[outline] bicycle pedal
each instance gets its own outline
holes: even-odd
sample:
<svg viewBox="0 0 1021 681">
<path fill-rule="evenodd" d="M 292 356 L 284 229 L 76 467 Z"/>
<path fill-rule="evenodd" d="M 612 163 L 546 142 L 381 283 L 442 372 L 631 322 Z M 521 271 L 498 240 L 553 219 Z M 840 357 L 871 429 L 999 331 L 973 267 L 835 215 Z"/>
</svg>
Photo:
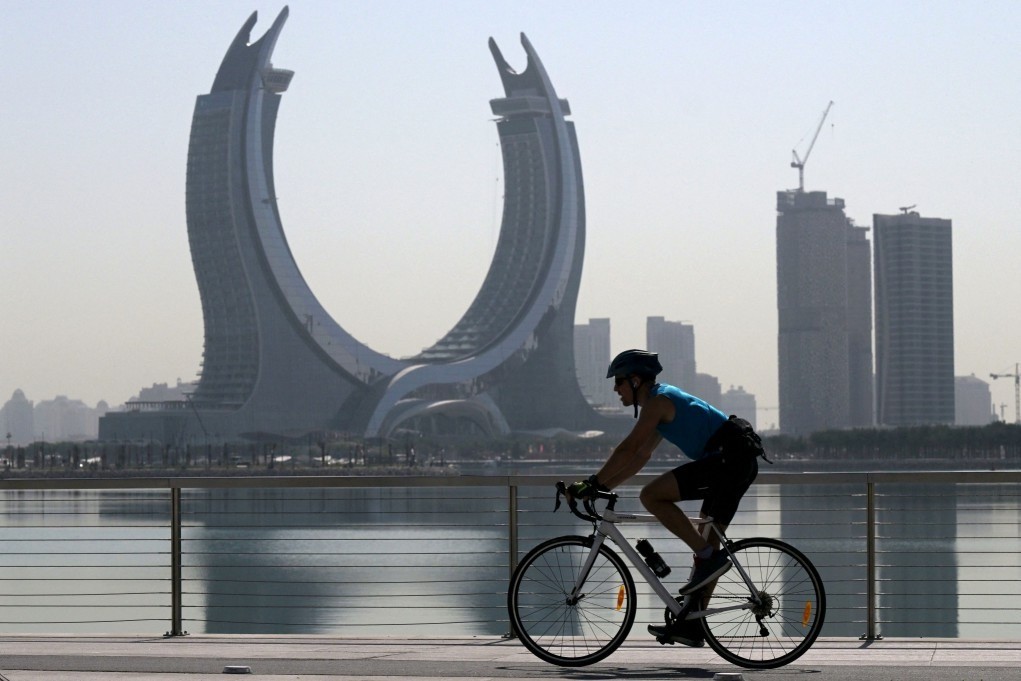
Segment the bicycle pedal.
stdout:
<svg viewBox="0 0 1021 681">
<path fill-rule="evenodd" d="M 657 642 L 663 645 L 674 645 L 677 643 L 670 638 L 664 637 L 656 637 Z"/>
</svg>

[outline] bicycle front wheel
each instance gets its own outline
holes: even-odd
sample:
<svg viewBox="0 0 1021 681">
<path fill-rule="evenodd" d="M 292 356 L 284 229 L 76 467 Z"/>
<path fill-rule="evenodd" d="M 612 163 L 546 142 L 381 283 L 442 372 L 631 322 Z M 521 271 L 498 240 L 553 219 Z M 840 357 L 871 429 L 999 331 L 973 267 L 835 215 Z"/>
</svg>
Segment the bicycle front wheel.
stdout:
<svg viewBox="0 0 1021 681">
<path fill-rule="evenodd" d="M 823 583 L 816 569 L 804 554 L 782 541 L 766 538 L 752 538 L 735 542 L 732 551 L 754 585 L 757 601 L 750 596 L 752 592 L 735 565 L 718 580 L 708 606 L 710 610 L 732 606 L 743 607 L 708 615 L 703 619 L 707 643 L 722 657 L 733 664 L 754 669 L 766 669 L 780 667 L 796 659 L 806 652 L 818 637 L 823 625 L 826 605 Z"/>
<path fill-rule="evenodd" d="M 602 660 L 618 648 L 628 635 L 635 619 L 637 603 L 634 581 L 625 563 L 605 544 L 600 547 L 593 563 L 577 592 L 573 593 L 584 565 L 592 552 L 592 537 L 566 536 L 546 541 L 533 549 L 523 558 L 512 576 L 508 594 L 508 605 L 510 620 L 515 633 L 528 650 L 544 661 L 563 666 L 583 666 Z"/>
</svg>

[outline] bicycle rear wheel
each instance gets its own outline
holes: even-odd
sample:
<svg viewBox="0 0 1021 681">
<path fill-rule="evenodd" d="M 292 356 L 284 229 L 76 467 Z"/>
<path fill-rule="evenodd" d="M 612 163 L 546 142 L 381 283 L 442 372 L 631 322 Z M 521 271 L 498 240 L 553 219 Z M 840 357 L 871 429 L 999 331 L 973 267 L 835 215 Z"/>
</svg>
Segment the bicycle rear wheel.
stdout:
<svg viewBox="0 0 1021 681">
<path fill-rule="evenodd" d="M 510 620 L 515 633 L 528 650 L 544 661 L 563 666 L 584 666 L 604 659 L 620 646 L 627 636 L 635 619 L 637 603 L 634 581 L 625 563 L 606 544 L 602 545 L 576 600 L 570 597 L 580 572 L 592 550 L 592 537 L 566 536 L 545 541 L 526 554 L 512 576 L 508 594 L 508 605 Z"/>
<path fill-rule="evenodd" d="M 721 657 L 734 664 L 753 669 L 776 668 L 789 663 L 804 654 L 816 640 L 823 626 L 826 605 L 823 583 L 816 569 L 804 554 L 782 541 L 766 538 L 752 538 L 735 542 L 731 549 L 758 591 L 761 604 L 748 609 L 738 609 L 706 616 L 704 626 L 707 642 Z M 718 579 L 709 604 L 710 609 L 751 603 L 750 591 L 736 566 Z"/>
</svg>

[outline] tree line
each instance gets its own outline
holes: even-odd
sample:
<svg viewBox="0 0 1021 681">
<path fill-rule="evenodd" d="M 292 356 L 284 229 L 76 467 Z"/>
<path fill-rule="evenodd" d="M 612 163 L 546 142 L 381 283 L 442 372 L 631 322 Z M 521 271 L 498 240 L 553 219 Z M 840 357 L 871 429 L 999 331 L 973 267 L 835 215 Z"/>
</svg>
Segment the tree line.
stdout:
<svg viewBox="0 0 1021 681">
<path fill-rule="evenodd" d="M 591 462 L 604 460 L 620 440 L 620 434 L 581 438 L 564 435 L 551 438 L 521 435 L 493 438 L 408 435 L 389 439 L 360 439 L 349 435 L 320 433 L 301 442 L 243 442 L 174 446 L 156 442 L 111 443 L 107 442 L 41 442 L 0 450 L 0 475 L 7 471 L 46 472 L 89 471 L 94 474 L 141 469 L 190 471 L 231 469 L 236 474 L 260 472 L 281 474 L 313 468 L 342 474 L 353 469 L 398 470 L 453 467 L 470 462 L 523 463 Z M 896 463 L 937 462 L 956 467 L 982 466 L 1021 467 L 1021 425 L 998 422 L 983 426 L 958 426 L 938 425 L 820 431 L 802 436 L 775 435 L 762 438 L 767 456 L 779 463 L 818 464 L 825 467 L 854 464 L 878 466 Z M 662 445 L 656 456 L 662 462 L 686 460 L 675 447 Z"/>
<path fill-rule="evenodd" d="M 837 430 L 820 431 L 803 436 L 774 435 L 763 439 L 768 453 L 783 458 L 828 460 L 853 458 L 865 461 L 885 460 L 893 458 L 911 460 L 927 459 L 959 462 L 1003 461 L 1021 463 L 1021 425 L 996 422 L 985 426 L 924 425 L 907 427 Z"/>
</svg>

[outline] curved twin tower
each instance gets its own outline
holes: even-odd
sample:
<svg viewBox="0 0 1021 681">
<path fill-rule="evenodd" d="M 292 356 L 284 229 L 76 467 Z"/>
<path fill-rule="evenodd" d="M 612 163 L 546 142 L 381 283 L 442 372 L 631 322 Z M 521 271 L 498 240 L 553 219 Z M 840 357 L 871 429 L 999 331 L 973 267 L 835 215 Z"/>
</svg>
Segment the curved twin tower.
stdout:
<svg viewBox="0 0 1021 681">
<path fill-rule="evenodd" d="M 249 37 L 258 15 L 253 13 L 228 49 L 209 94 L 198 96 L 191 131 L 186 185 L 188 235 L 203 311 L 205 334 L 203 361 L 198 386 L 185 403 L 162 403 L 106 416 L 101 424 L 101 439 L 134 438 L 300 436 L 315 431 L 342 431 L 370 437 L 385 437 L 424 418 L 463 431 L 467 422 L 487 434 L 559 428 L 575 430 L 603 427 L 602 421 L 581 395 L 574 369 L 573 325 L 584 251 L 584 200 L 578 147 L 567 101 L 558 98 L 543 66 L 527 38 L 521 38 L 529 63 L 522 74 L 511 69 L 492 39 L 489 43 L 506 96 L 491 101 L 503 154 L 505 198 L 499 242 L 482 287 L 464 315 L 449 332 L 417 356 L 399 360 L 379 353 L 353 337 L 324 309 L 306 283 L 288 247 L 275 196 L 273 169 L 274 130 L 281 98 L 294 72 L 274 68 L 270 59 L 289 10 L 285 7 L 265 35 L 253 43 Z"/>
</svg>

